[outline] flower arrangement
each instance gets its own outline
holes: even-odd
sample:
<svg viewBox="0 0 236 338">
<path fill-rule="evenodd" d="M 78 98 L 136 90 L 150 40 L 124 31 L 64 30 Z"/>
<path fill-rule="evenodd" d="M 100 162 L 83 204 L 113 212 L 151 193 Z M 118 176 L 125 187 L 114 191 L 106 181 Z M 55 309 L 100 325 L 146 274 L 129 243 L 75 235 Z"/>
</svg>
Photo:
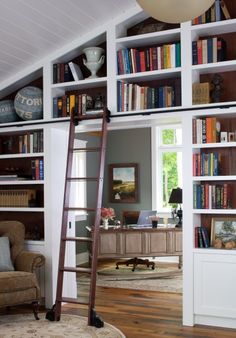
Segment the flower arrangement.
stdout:
<svg viewBox="0 0 236 338">
<path fill-rule="evenodd" d="M 107 220 L 112 219 L 115 217 L 115 213 L 113 208 L 103 208 L 105 207 L 101 208 L 101 217 L 103 220 Z"/>
</svg>

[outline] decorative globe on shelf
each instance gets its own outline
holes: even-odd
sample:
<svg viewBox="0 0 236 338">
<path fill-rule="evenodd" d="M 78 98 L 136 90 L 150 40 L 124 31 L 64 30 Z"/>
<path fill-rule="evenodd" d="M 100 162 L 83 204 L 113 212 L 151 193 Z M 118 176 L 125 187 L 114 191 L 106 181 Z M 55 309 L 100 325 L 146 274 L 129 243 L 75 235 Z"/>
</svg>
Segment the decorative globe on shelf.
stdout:
<svg viewBox="0 0 236 338">
<path fill-rule="evenodd" d="M 18 91 L 18 92 L 15 97 L 14 104 L 15 109 L 17 114 L 24 120 L 35 120 L 42 119 L 43 117 L 43 93 L 42 89 L 35 87 L 31 86 L 27 86 Z"/>
<path fill-rule="evenodd" d="M 3 100 L 1 101 L 0 102 L 0 123 L 5 123 L 18 121 L 19 119 L 18 115 L 17 115 L 14 107 L 14 103 L 13 100 Z"/>
</svg>

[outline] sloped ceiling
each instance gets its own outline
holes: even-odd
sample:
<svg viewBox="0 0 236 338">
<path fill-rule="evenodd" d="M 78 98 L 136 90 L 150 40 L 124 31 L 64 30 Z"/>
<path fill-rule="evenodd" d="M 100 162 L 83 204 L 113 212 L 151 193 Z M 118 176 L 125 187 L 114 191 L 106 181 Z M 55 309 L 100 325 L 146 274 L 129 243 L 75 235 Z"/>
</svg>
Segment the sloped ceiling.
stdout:
<svg viewBox="0 0 236 338">
<path fill-rule="evenodd" d="M 16 73 L 45 57 L 56 50 L 99 26 L 133 8 L 138 6 L 135 0 L 0 0 L 0 7 L 1 18 L 0 23 L 0 84 Z"/>
</svg>

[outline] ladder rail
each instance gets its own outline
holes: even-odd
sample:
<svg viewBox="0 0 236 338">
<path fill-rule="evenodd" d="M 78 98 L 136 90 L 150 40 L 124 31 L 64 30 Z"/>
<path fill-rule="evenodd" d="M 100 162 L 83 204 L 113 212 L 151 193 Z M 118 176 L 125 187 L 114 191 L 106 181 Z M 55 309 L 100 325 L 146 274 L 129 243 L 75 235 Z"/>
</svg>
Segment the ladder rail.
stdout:
<svg viewBox="0 0 236 338">
<path fill-rule="evenodd" d="M 105 163 L 105 156 L 107 141 L 107 125 L 110 120 L 110 111 L 105 107 L 103 113 L 96 114 L 92 117 L 74 116 L 74 111 L 70 120 L 68 148 L 66 169 L 63 204 L 60 244 L 58 267 L 56 298 L 55 304 L 52 309 L 47 312 L 46 318 L 50 320 L 60 320 L 62 302 L 69 301 L 67 302 L 82 304 L 78 300 L 62 296 L 63 286 L 64 272 L 70 272 L 74 273 L 78 272 L 87 273 L 90 275 L 90 282 L 88 300 L 88 325 L 93 325 L 97 327 L 102 327 L 104 324 L 102 320 L 96 315 L 95 308 L 96 285 L 97 267 L 98 247 L 102 200 Z M 98 177 L 71 177 L 72 173 L 73 155 L 79 148 L 74 148 L 75 126 L 78 122 L 92 118 L 96 119 L 102 117 L 102 128 L 101 139 L 99 148 L 89 148 L 89 151 L 100 151 L 99 166 L 99 172 Z M 95 181 L 97 182 L 97 189 L 96 193 L 97 199 L 96 208 L 69 207 L 70 199 L 71 182 L 80 181 L 80 180 Z M 67 237 L 67 231 L 68 215 L 70 211 L 74 211 L 76 210 L 95 211 L 94 228 L 92 237 Z M 66 242 L 84 242 L 91 243 L 92 249 L 91 268 L 78 268 L 65 266 L 65 260 Z M 85 151 L 85 147 L 80 150 Z"/>
<path fill-rule="evenodd" d="M 74 143 L 75 127 L 73 121 L 73 117 L 72 115 L 69 130 L 69 135 L 68 146 L 67 159 L 65 179 L 64 189 L 63 206 L 62 216 L 61 229 L 61 235 L 60 239 L 65 238 L 67 233 L 67 226 L 63 225 L 66 225 L 68 221 L 68 215 L 69 211 L 64 207 L 69 205 L 70 192 L 71 184 L 67 182 L 67 178 L 69 174 L 71 174 L 72 170 L 73 154 L 70 150 Z M 60 299 L 62 293 L 63 287 L 63 280 L 64 274 L 61 272 L 60 267 L 64 266 L 65 262 L 65 256 L 66 242 L 61 240 L 59 254 L 58 271 L 57 284 L 56 299 L 55 308 L 56 320 L 60 320 L 61 306 L 61 302 L 57 300 Z"/>
<path fill-rule="evenodd" d="M 88 323 L 88 325 L 91 325 L 93 320 L 93 311 L 95 306 L 96 286 L 97 259 L 98 253 L 99 227 L 100 229 L 101 211 L 102 200 L 103 188 L 104 175 L 105 161 L 105 153 L 107 141 L 107 116 L 103 117 L 102 127 L 101 150 L 100 162 L 99 167 L 99 181 L 97 191 L 97 205 L 95 217 L 93 237 L 92 251 L 91 270 L 91 279 L 89 297 Z"/>
</svg>

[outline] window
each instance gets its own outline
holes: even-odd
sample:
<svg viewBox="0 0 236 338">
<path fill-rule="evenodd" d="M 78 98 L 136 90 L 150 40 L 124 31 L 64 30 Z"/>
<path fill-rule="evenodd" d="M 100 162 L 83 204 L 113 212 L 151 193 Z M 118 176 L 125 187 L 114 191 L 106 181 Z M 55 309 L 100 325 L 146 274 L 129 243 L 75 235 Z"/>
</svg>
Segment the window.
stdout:
<svg viewBox="0 0 236 338">
<path fill-rule="evenodd" d="M 153 178 L 152 176 L 153 188 L 152 196 L 153 204 L 153 209 L 164 212 L 166 211 L 170 211 L 169 198 L 172 189 L 178 187 L 182 187 L 182 130 L 181 125 L 170 125 L 164 126 L 153 127 L 152 132 L 152 156 Z"/>
<path fill-rule="evenodd" d="M 71 196 L 74 196 L 74 203 L 72 200 L 71 203 L 76 207 L 86 207 L 86 182 L 85 180 L 81 180 L 71 184 L 72 193 Z M 73 165 L 72 172 L 73 172 L 72 176 L 77 177 L 86 177 L 86 153 L 84 152 L 75 152 L 73 158 Z M 74 147 L 79 148 L 85 148 L 87 142 L 81 140 L 75 139 L 74 143 Z M 77 215 L 81 215 L 86 213 L 83 211 L 76 211 L 75 214 Z"/>
</svg>

